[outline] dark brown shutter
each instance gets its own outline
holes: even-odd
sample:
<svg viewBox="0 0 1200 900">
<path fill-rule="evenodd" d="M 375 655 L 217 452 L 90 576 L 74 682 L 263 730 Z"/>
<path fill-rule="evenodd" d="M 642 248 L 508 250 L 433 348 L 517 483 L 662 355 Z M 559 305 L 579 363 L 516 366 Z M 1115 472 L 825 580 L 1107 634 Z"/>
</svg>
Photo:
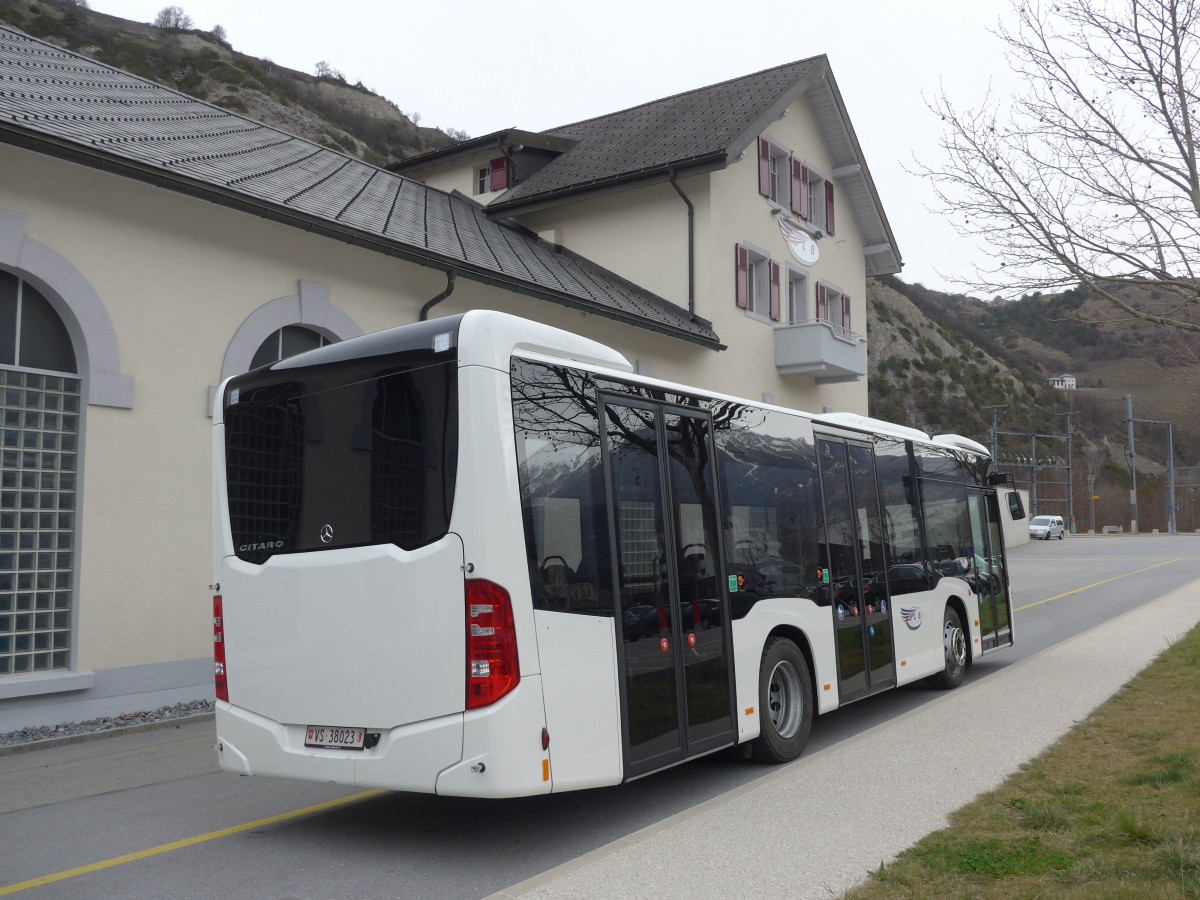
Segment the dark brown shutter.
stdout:
<svg viewBox="0 0 1200 900">
<path fill-rule="evenodd" d="M 769 313 L 771 321 L 779 321 L 781 300 L 780 295 L 781 291 L 780 276 L 780 264 L 771 260 L 770 264 L 770 304 Z"/>
<path fill-rule="evenodd" d="M 810 178 L 809 171 L 806 166 L 801 165 L 800 170 L 801 183 L 798 215 L 805 220 L 809 220 L 811 216 L 810 205 Z"/>
<path fill-rule="evenodd" d="M 825 217 L 826 225 L 825 229 L 826 233 L 833 235 L 835 231 L 834 198 L 834 186 L 832 181 L 825 181 Z"/>
<path fill-rule="evenodd" d="M 770 148 L 768 143 L 764 138 L 759 138 L 759 191 L 762 196 L 770 197 Z"/>
<path fill-rule="evenodd" d="M 790 203 L 791 211 L 803 217 L 802 209 L 803 205 L 802 195 L 806 189 L 803 183 L 803 164 L 794 157 L 790 157 Z"/>
<path fill-rule="evenodd" d="M 851 324 L 851 301 L 849 296 L 843 294 L 843 309 L 842 324 L 844 329 L 848 332 L 852 331 Z"/>
<path fill-rule="evenodd" d="M 818 284 L 816 287 L 816 319 L 823 322 L 827 317 L 827 307 L 826 290 L 824 285 Z"/>
<path fill-rule="evenodd" d="M 737 306 L 742 309 L 748 308 L 749 298 L 749 267 L 748 250 L 738 243 L 735 247 L 736 265 L 736 292 L 735 297 Z"/>
<path fill-rule="evenodd" d="M 489 168 L 489 186 L 491 191 L 505 190 L 508 186 L 508 161 L 504 156 L 490 161 Z"/>
</svg>

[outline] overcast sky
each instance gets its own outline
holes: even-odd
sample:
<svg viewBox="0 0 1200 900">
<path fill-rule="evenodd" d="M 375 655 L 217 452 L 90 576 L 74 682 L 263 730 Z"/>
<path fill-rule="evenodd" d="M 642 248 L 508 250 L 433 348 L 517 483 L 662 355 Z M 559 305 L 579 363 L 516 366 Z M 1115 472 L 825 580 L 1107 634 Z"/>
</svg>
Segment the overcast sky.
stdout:
<svg viewBox="0 0 1200 900">
<path fill-rule="evenodd" d="M 508 127 L 543 130 L 822 53 L 827 54 L 905 262 L 902 279 L 951 290 L 948 278 L 969 276 L 971 262 L 987 263 L 973 239 L 959 238 L 946 217 L 928 209 L 929 186 L 912 174 L 915 159 L 938 165 L 940 124 L 924 100 L 942 89 L 960 106 L 978 106 L 989 86 L 1002 97 L 1014 84 L 994 30 L 999 21 L 1013 19 L 1009 0 L 840 0 L 825 4 L 756 0 L 732 4 L 698 0 L 688 3 L 630 0 L 584 3 L 577 0 L 421 0 L 344 0 L 316 3 L 306 0 L 175 0 L 202 30 L 221 24 L 236 50 L 310 73 L 319 59 L 392 101 L 406 113 L 420 112 L 422 125 L 461 129 L 474 137 Z M 147 23 L 168 3 L 163 0 L 89 0 L 92 9 Z"/>
</svg>

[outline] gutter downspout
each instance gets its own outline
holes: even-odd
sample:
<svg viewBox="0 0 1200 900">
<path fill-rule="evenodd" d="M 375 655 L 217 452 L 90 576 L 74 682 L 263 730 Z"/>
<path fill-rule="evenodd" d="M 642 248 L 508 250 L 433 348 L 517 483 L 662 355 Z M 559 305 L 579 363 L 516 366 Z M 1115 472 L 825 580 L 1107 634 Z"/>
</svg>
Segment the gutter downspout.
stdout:
<svg viewBox="0 0 1200 900">
<path fill-rule="evenodd" d="M 676 173 L 673 168 L 669 173 L 669 182 L 688 207 L 688 311 L 691 316 L 695 317 L 694 228 L 694 205 L 682 190 L 676 180 Z"/>
<path fill-rule="evenodd" d="M 447 284 L 444 290 L 424 304 L 420 312 L 419 321 L 426 321 L 430 310 L 434 306 L 444 300 L 452 294 L 455 287 L 457 272 L 456 268 L 450 268 L 447 272 Z"/>
</svg>

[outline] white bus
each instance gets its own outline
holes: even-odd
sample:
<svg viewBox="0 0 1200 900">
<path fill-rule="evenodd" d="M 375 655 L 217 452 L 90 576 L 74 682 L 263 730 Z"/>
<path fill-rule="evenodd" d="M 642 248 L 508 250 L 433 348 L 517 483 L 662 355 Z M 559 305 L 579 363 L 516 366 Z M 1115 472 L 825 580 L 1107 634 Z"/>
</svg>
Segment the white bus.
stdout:
<svg viewBox="0 0 1200 900">
<path fill-rule="evenodd" d="M 475 311 L 332 344 L 225 381 L 214 408 L 214 633 L 219 761 L 225 771 L 460 796 L 509 797 L 616 784 L 735 745 L 756 758 L 783 763 L 800 755 L 816 714 L 921 678 L 954 688 L 977 657 L 1012 642 L 1012 609 L 996 491 L 985 447 L 961 437 L 938 436 L 849 414 L 811 415 L 638 376 L 622 355 L 592 340 L 498 312 Z"/>
</svg>

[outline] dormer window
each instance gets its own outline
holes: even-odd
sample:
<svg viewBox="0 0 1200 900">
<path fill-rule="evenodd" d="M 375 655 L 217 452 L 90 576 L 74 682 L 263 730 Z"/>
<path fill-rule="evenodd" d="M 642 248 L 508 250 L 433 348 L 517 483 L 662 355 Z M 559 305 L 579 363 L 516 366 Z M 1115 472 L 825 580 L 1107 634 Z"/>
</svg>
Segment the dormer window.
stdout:
<svg viewBox="0 0 1200 900">
<path fill-rule="evenodd" d="M 488 165 L 476 169 L 476 195 L 506 190 L 509 185 L 509 161 L 506 157 L 502 156 L 490 160 Z"/>
</svg>

